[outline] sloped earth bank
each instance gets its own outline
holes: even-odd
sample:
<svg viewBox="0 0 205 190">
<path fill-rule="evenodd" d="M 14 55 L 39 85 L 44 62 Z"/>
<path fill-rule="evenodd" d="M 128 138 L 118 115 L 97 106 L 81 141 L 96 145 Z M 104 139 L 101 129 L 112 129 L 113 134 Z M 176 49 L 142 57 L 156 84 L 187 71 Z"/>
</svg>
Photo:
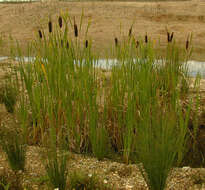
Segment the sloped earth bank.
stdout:
<svg viewBox="0 0 205 190">
<path fill-rule="evenodd" d="M 121 35 L 128 35 L 129 28 L 134 22 L 133 29 L 133 33 L 135 37 L 144 36 L 147 31 L 148 36 L 155 40 L 159 44 L 159 48 L 163 48 L 167 42 L 166 27 L 170 30 L 174 32 L 174 38 L 181 43 L 184 48 L 187 36 L 192 32 L 194 49 L 193 60 L 205 60 L 205 54 L 201 53 L 205 51 L 205 1 L 201 0 L 158 2 L 118 2 L 114 1 L 110 2 L 103 1 L 89 2 L 69 2 L 53 0 L 43 1 L 43 2 L 11 4 L 0 4 L 0 33 L 9 38 L 10 35 L 21 42 L 21 47 L 25 47 L 27 42 L 34 38 L 39 28 L 42 27 L 47 31 L 47 25 L 49 16 L 53 21 L 57 21 L 57 16 L 61 11 L 69 13 L 72 19 L 75 17 L 78 24 L 79 24 L 82 11 L 84 8 L 84 15 L 85 23 L 84 28 L 90 18 L 92 22 L 89 32 L 89 38 L 92 38 L 95 50 L 101 51 L 108 48 L 109 44 L 114 42 L 114 37 L 120 38 Z M 0 51 L 1 54 L 9 54 L 8 49 L 9 39 Z M 70 30 L 73 36 L 72 29 Z"/>
<path fill-rule="evenodd" d="M 117 190 L 144 190 L 148 189 L 144 180 L 140 173 L 138 164 L 130 164 L 128 165 L 111 160 L 106 159 L 99 161 L 95 158 L 87 156 L 71 153 L 69 153 L 68 164 L 68 172 L 71 173 L 72 171 L 83 172 L 90 176 L 93 175 L 97 175 L 102 182 L 111 186 Z M 198 153 L 190 151 L 185 160 L 190 163 L 184 163 L 184 167 L 180 168 L 174 168 L 171 172 L 168 181 L 168 185 L 167 189 L 172 190 L 176 190 L 180 189 L 187 190 L 198 190 L 205 189 L 205 168 L 200 168 L 202 163 L 202 159 L 205 154 L 205 148 L 204 144 L 205 140 L 205 116 L 202 114 L 200 118 L 199 125 L 200 126 L 197 141 L 197 150 L 200 152 Z M 29 146 L 27 152 L 27 156 L 26 171 L 20 175 L 24 185 L 36 190 L 40 189 L 45 190 L 46 187 L 43 176 L 45 176 L 45 171 L 42 160 L 42 152 L 44 152 L 44 149 L 37 146 Z M 0 130 L 15 128 L 17 126 L 17 122 L 12 114 L 8 113 L 5 108 L 1 103 L 0 106 Z M 8 178 L 13 179 L 11 171 L 6 160 L 5 154 L 0 149 L 0 176 L 4 175 L 8 175 Z M 9 70 L 9 63 L 1 63 L 0 68 L 0 77 L 1 85 Z M 202 100 L 201 104 L 204 108 L 205 102 L 205 98 L 203 98 L 205 90 L 205 80 L 201 80 L 201 90 Z M 188 166 L 192 163 L 191 167 Z M 190 122 L 190 127 L 192 125 Z"/>
</svg>

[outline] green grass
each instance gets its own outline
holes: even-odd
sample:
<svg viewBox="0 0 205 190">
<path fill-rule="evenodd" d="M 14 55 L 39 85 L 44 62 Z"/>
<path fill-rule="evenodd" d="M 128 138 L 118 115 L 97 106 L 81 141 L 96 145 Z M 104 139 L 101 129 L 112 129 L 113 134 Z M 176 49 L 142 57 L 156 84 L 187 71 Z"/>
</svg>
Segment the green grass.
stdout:
<svg viewBox="0 0 205 190">
<path fill-rule="evenodd" d="M 0 103 L 3 103 L 5 105 L 6 109 L 9 113 L 13 113 L 15 111 L 15 107 L 17 99 L 17 92 L 15 88 L 7 82 L 4 86 L 0 88 Z"/>
<path fill-rule="evenodd" d="M 69 176 L 69 189 L 71 190 L 75 189 L 82 190 L 97 190 L 95 189 L 102 190 L 114 190 L 108 185 L 103 183 L 102 179 L 95 175 L 89 175 L 81 171 L 73 171 Z"/>
<path fill-rule="evenodd" d="M 1 133 L 1 138 L 0 143 L 3 150 L 6 153 L 9 164 L 11 168 L 14 172 L 18 172 L 20 170 L 24 171 L 26 158 L 26 146 L 27 145 L 23 144 L 22 138 L 17 133 L 11 132 L 12 133 L 2 134 Z"/>
</svg>

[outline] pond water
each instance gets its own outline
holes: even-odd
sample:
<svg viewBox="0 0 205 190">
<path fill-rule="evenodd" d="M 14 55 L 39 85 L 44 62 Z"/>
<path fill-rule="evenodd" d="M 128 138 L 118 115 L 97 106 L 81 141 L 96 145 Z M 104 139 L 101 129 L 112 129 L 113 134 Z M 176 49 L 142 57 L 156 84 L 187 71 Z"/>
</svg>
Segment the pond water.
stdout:
<svg viewBox="0 0 205 190">
<path fill-rule="evenodd" d="M 201 61 L 189 60 L 187 63 L 188 68 L 190 77 L 191 76 L 194 77 L 198 74 L 200 74 L 202 78 L 205 78 L 205 62 Z M 109 69 L 114 65 L 116 65 L 118 61 L 115 59 L 100 59 L 94 62 L 94 64 L 98 67 L 104 69 Z M 35 59 L 35 57 L 21 57 L 23 58 L 16 57 L 15 60 L 18 61 L 23 60 L 25 62 L 33 62 Z M 4 62 L 10 58 L 6 56 L 0 56 L 0 62 Z M 161 61 L 159 60 L 157 60 L 156 63 L 161 63 Z"/>
</svg>

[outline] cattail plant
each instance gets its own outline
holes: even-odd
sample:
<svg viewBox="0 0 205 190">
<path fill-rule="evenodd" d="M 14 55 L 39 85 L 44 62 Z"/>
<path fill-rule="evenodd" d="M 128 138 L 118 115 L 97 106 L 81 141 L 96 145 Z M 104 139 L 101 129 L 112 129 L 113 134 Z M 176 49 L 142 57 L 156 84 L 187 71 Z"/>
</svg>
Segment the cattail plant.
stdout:
<svg viewBox="0 0 205 190">
<path fill-rule="evenodd" d="M 115 41 L 115 45 L 117 48 L 118 44 L 118 38 L 116 36 L 114 40 Z"/>
<path fill-rule="evenodd" d="M 59 16 L 58 20 L 59 26 L 61 29 L 63 25 L 63 21 L 61 16 Z"/>
<path fill-rule="evenodd" d="M 39 36 L 41 40 L 43 36 L 41 30 L 38 30 Z"/>
<path fill-rule="evenodd" d="M 74 18 L 74 31 L 75 37 L 78 37 L 78 29 L 77 25 L 75 21 L 75 16 Z"/>
<path fill-rule="evenodd" d="M 49 21 L 48 25 L 49 31 L 49 33 L 52 33 L 52 23 L 53 22 Z"/>
</svg>

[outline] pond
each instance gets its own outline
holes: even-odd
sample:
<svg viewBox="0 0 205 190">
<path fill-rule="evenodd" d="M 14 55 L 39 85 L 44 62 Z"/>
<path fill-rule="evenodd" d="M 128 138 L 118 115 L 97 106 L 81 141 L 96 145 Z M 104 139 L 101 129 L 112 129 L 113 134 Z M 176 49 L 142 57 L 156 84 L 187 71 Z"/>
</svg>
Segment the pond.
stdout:
<svg viewBox="0 0 205 190">
<path fill-rule="evenodd" d="M 200 74 L 202 78 L 205 78 L 205 62 L 201 61 L 189 60 L 187 63 L 188 68 L 189 72 L 189 75 L 192 77 L 196 77 L 197 74 Z M 100 59 L 94 62 L 94 64 L 98 67 L 104 69 L 109 69 L 114 65 L 116 65 L 118 61 L 115 59 Z M 25 62 L 33 62 L 35 59 L 35 57 L 23 57 L 21 58 L 17 57 L 16 56 L 15 61 L 21 61 L 23 60 Z M 0 56 L 0 62 L 4 62 L 10 58 L 6 56 Z M 157 60 L 156 63 L 161 63 L 161 61 L 159 60 Z"/>
</svg>

